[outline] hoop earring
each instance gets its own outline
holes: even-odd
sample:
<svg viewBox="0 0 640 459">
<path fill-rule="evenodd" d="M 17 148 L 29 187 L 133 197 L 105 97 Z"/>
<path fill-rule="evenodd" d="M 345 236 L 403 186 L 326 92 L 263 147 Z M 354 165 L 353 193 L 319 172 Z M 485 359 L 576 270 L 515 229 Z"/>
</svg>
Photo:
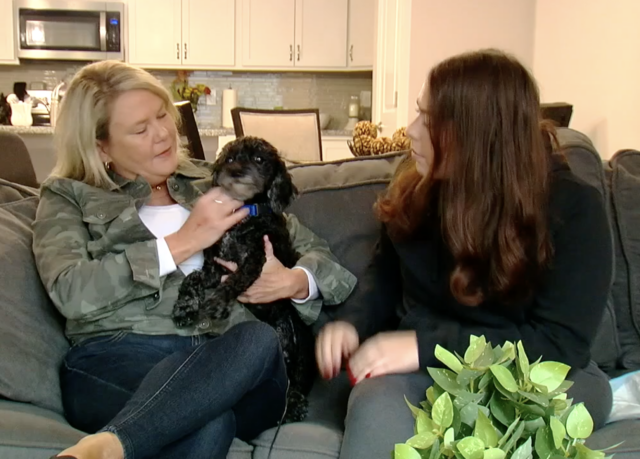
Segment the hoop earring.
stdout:
<svg viewBox="0 0 640 459">
<path fill-rule="evenodd" d="M 111 169 L 110 162 L 104 162 L 104 166 L 106 170 L 110 170 Z"/>
</svg>

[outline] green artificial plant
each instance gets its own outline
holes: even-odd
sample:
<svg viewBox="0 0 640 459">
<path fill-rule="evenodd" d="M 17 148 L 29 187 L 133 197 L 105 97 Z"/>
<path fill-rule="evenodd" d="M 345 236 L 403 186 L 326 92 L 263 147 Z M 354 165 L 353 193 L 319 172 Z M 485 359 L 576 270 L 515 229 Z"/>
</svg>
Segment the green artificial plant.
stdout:
<svg viewBox="0 0 640 459">
<path fill-rule="evenodd" d="M 445 458 L 468 459 L 605 459 L 605 452 L 590 450 L 584 443 L 593 431 L 593 419 L 582 403 L 573 405 L 566 393 L 573 383 L 565 379 L 571 367 L 561 363 L 549 361 L 530 363 L 521 341 L 515 345 L 509 341 L 495 347 L 482 336 L 471 336 L 469 346 L 463 356 L 452 353 L 438 345 L 434 356 L 448 368 L 427 368 L 434 384 L 426 390 L 426 400 L 420 403 L 421 409 L 407 402 L 415 419 L 414 435 L 404 443 L 396 445 L 392 456 L 396 459 L 432 459 Z"/>
</svg>

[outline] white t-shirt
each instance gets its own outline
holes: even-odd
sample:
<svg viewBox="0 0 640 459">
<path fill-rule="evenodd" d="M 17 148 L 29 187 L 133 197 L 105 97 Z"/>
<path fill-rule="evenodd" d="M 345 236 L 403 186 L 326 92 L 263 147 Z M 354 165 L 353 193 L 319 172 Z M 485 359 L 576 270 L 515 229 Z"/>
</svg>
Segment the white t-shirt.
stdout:
<svg viewBox="0 0 640 459">
<path fill-rule="evenodd" d="M 201 250 L 177 266 L 174 261 L 173 257 L 167 244 L 164 238 L 169 235 L 174 233 L 182 227 L 190 215 L 190 211 L 179 204 L 164 206 L 149 206 L 143 205 L 138 211 L 141 219 L 144 224 L 157 239 L 160 277 L 165 276 L 179 268 L 185 276 L 198 269 L 202 268 L 204 261 L 204 256 Z M 306 273 L 309 283 L 309 296 L 302 300 L 293 299 L 294 302 L 301 303 L 317 298 L 319 295 L 317 284 L 312 274 L 303 267 L 297 266 L 293 269 L 302 269 Z"/>
</svg>

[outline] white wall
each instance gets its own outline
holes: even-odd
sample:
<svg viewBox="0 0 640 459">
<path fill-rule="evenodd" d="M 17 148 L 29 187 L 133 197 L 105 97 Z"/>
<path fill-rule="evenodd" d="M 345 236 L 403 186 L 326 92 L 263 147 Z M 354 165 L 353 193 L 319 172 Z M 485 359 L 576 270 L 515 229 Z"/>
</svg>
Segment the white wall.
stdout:
<svg viewBox="0 0 640 459">
<path fill-rule="evenodd" d="M 640 2 L 636 0 L 617 0 L 610 2 L 599 0 L 538 0 L 536 7 L 534 74 L 539 82 L 543 102 L 565 101 L 574 105 L 571 127 L 583 132 L 589 136 L 602 156 L 608 158 L 621 148 L 640 148 L 640 53 L 640 28 L 636 25 L 640 14 Z"/>
<path fill-rule="evenodd" d="M 414 102 L 430 69 L 439 62 L 446 58 L 459 53 L 480 48 L 495 47 L 512 53 L 531 69 L 534 61 L 534 36 L 536 0 L 412 0 L 411 11 L 410 67 L 408 94 L 410 98 L 408 120 L 412 120 L 416 115 Z M 553 0 L 537 0 L 550 2 L 557 3 Z"/>
</svg>

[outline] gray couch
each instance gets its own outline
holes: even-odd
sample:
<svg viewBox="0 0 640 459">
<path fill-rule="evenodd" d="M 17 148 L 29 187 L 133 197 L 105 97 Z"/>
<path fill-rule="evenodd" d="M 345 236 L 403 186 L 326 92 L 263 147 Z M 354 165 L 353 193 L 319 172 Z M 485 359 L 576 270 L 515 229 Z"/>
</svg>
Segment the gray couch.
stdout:
<svg viewBox="0 0 640 459">
<path fill-rule="evenodd" d="M 0 179 L 0 360 L 0 410 L 0 459 L 44 459 L 73 443 L 84 435 L 66 423 L 62 413 L 57 369 L 68 345 L 63 335 L 63 322 L 49 301 L 39 281 L 30 249 L 30 227 L 38 200 L 37 190 Z M 640 153 L 626 152 L 618 154 L 614 161 L 603 163 L 589 140 L 579 132 L 563 129 L 560 134 L 572 167 L 578 174 L 602 192 L 609 206 L 616 249 L 615 260 L 602 260 L 603 264 L 615 262 L 615 274 L 610 303 L 593 350 L 593 357 L 604 370 L 613 376 L 640 366 L 640 210 Z M 378 157 L 362 158 L 333 163 L 297 165 L 290 168 L 295 180 L 303 194 L 290 210 L 319 235 L 327 240 L 340 260 L 359 278 L 365 267 L 366 257 L 376 240 L 378 226 L 371 211 L 377 193 L 385 187 L 394 169 L 402 158 L 402 154 L 391 154 Z M 310 415 L 304 423 L 286 425 L 280 430 L 271 458 L 276 459 L 321 459 L 338 457 L 349 390 L 345 375 L 328 382 L 319 379 L 310 397 Z M 589 442 L 592 447 L 602 448 L 624 441 L 616 451 L 620 459 L 640 458 L 640 420 L 615 423 L 595 432 Z M 275 429 L 260 435 L 251 445 L 235 440 L 229 458 L 266 458 Z M 326 309 L 315 328 L 330 320 L 335 310 Z M 3 143 L 0 139 L 0 178 L 2 174 Z M 388 457 L 388 452 L 381 452 L 380 457 Z"/>
</svg>

